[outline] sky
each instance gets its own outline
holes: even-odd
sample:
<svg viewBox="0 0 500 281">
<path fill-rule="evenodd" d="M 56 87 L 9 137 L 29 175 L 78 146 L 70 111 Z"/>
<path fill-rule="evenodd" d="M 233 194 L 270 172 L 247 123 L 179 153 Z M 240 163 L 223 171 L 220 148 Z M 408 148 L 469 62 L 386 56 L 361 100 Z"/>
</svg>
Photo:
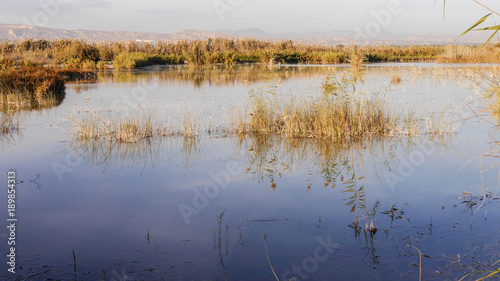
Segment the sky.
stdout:
<svg viewBox="0 0 500 281">
<path fill-rule="evenodd" d="M 0 23 L 33 25 L 52 28 L 118 31 L 134 31 L 164 33 L 170 33 L 185 30 L 204 30 L 215 31 L 228 29 L 233 30 L 252 28 L 259 28 L 271 33 L 322 31 L 340 30 L 345 31 L 360 30 L 364 32 L 376 32 L 378 26 L 381 30 L 393 33 L 408 33 L 423 36 L 456 36 L 465 30 L 480 18 L 490 12 L 471 0 L 461 0 L 447 1 L 446 14 L 443 21 L 443 0 L 290 0 L 69 0 L 0 0 Z M 496 0 L 480 0 L 486 5 L 500 12 L 500 3 Z M 485 24 L 494 25 L 494 18 L 490 18 Z"/>
</svg>

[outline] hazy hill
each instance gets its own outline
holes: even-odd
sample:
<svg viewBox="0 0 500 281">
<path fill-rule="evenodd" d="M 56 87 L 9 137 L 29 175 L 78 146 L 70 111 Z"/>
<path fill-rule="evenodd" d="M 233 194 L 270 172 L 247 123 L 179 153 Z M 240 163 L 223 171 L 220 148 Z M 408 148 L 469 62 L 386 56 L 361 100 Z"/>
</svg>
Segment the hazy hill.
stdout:
<svg viewBox="0 0 500 281">
<path fill-rule="evenodd" d="M 20 40 L 29 38 L 56 39 L 79 39 L 89 41 L 109 41 L 150 40 L 154 41 L 171 40 L 180 40 L 184 39 L 189 40 L 213 38 L 214 37 L 224 37 L 228 38 L 241 37 L 235 35 L 219 32 L 204 31 L 188 30 L 180 32 L 168 34 L 156 33 L 151 33 L 124 31 L 108 32 L 110 31 L 80 30 L 72 30 L 45 28 L 20 25 L 0 24 L 0 40 Z"/>
<path fill-rule="evenodd" d="M 348 45 L 354 43 L 362 45 L 367 44 L 438 44 L 451 43 L 456 38 L 452 37 L 445 38 L 416 36 L 411 34 L 393 34 L 388 32 L 382 31 L 376 37 L 366 41 L 355 41 L 356 36 L 356 32 L 352 31 L 342 31 L 336 30 L 319 32 L 315 31 L 299 33 L 300 32 L 294 32 L 273 34 L 257 28 L 252 28 L 240 30 L 223 30 L 215 32 L 211 31 L 187 30 L 170 34 L 164 33 L 152 33 L 125 31 L 119 31 L 113 32 L 107 31 L 85 30 L 72 30 L 45 28 L 22 25 L 0 24 L 0 40 L 20 40 L 29 38 L 54 39 L 77 39 L 89 41 L 131 41 L 140 40 L 163 41 L 188 40 L 205 39 L 217 37 L 228 38 L 243 38 L 248 37 L 269 40 L 286 40 L 290 39 L 300 43 L 334 45 L 335 44 L 344 44 Z M 476 38 L 469 36 L 467 41 L 462 40 L 461 43 L 481 42 L 486 39 L 480 38 Z"/>
</svg>

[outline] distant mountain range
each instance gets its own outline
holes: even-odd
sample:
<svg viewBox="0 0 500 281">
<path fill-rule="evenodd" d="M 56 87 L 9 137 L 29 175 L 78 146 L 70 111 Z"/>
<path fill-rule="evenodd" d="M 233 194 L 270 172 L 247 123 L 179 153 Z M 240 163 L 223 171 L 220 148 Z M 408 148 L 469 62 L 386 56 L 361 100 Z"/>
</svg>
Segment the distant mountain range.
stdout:
<svg viewBox="0 0 500 281">
<path fill-rule="evenodd" d="M 71 30 L 37 27 L 21 25 L 0 24 L 0 40 L 20 40 L 29 38 L 54 40 L 55 39 L 78 39 L 86 41 L 94 41 L 98 42 L 103 41 L 134 41 L 138 40 L 161 41 L 188 40 L 206 39 L 216 37 L 229 37 L 227 38 L 240 37 L 235 35 L 219 32 L 188 30 L 169 34 L 159 33 L 132 32 L 130 31 L 115 31 L 77 30 Z"/>
<path fill-rule="evenodd" d="M 391 33 L 381 30 L 375 38 L 363 39 L 357 39 L 358 35 L 356 31 L 343 31 L 339 30 L 325 31 L 312 31 L 301 33 L 295 32 L 272 34 L 257 28 L 249 28 L 251 29 L 233 30 L 220 30 L 220 32 L 237 36 L 262 38 L 271 39 L 288 39 L 304 43 L 327 44 L 351 44 L 355 43 L 360 45 L 367 44 L 438 44 L 453 43 L 456 37 L 444 37 L 422 36 L 406 33 Z M 469 36 L 469 41 L 461 41 L 461 43 L 480 43 L 485 41 L 483 37 L 475 36 Z"/>
<path fill-rule="evenodd" d="M 332 45 L 339 44 L 344 44 L 349 45 L 354 43 L 361 44 L 439 44 L 450 43 L 455 39 L 451 37 L 445 38 L 416 36 L 411 34 L 394 34 L 383 31 L 379 32 L 375 39 L 363 40 L 354 40 L 357 36 L 356 31 L 335 31 L 315 32 L 297 33 L 297 32 L 273 34 L 267 32 L 261 29 L 254 28 L 239 30 L 231 30 L 209 31 L 189 30 L 173 33 L 154 33 L 123 31 L 70 30 L 37 27 L 22 25 L 0 24 L 0 40 L 20 40 L 29 38 L 50 39 L 76 39 L 99 42 L 104 41 L 134 41 L 138 40 L 149 41 L 156 41 L 199 40 L 217 37 L 228 38 L 254 38 L 266 40 L 292 40 L 303 43 Z M 479 38 L 477 42 L 482 41 Z"/>
</svg>

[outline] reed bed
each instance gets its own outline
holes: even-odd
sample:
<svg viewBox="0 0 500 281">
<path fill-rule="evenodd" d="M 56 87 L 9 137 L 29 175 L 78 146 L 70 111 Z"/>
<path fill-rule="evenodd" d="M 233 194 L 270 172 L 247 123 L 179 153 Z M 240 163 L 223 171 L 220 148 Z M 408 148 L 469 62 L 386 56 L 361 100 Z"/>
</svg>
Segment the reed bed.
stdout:
<svg viewBox="0 0 500 281">
<path fill-rule="evenodd" d="M 182 56 L 174 55 L 148 55 L 144 53 L 140 52 L 136 52 L 132 53 L 124 52 L 117 55 L 112 62 L 113 67 L 118 70 L 123 69 L 133 69 L 137 67 L 141 67 L 155 65 L 178 64 L 184 63 L 184 60 Z M 101 63 L 101 69 L 105 68 Z"/>
<path fill-rule="evenodd" d="M 130 69 L 143 66 L 159 64 L 188 64 L 197 67 L 210 64 L 218 64 L 231 65 L 238 63 L 258 62 L 269 63 L 303 63 L 326 64 L 348 63 L 358 60 L 361 53 L 367 62 L 435 61 L 440 62 L 500 62 L 500 53 L 498 45 L 490 45 L 477 52 L 479 48 L 475 46 L 367 46 L 359 47 L 359 52 L 353 52 L 353 47 L 299 44 L 292 41 L 268 41 L 253 39 L 238 39 L 212 38 L 205 40 L 200 40 L 168 42 L 164 41 L 148 44 L 133 42 L 103 42 L 99 43 L 65 39 L 52 41 L 30 39 L 12 42 L 0 41 L 0 69 L 15 66 L 48 66 L 64 68 L 103 69 L 112 64 L 116 69 Z"/>
<path fill-rule="evenodd" d="M 27 111 L 49 109 L 57 106 L 61 104 L 65 98 L 65 93 L 55 94 L 49 94 L 41 96 L 33 95 L 28 94 L 28 95 L 19 94 L 11 93 L 0 95 L 0 110 L 13 111 L 22 111 L 29 110 Z"/>
</svg>

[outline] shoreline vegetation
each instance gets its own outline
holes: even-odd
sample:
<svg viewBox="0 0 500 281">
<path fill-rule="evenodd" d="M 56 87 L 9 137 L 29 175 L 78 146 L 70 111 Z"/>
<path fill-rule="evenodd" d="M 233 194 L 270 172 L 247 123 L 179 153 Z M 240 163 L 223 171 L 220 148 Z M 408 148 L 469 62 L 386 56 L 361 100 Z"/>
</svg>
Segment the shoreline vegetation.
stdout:
<svg viewBox="0 0 500 281">
<path fill-rule="evenodd" d="M 27 39 L 20 41 L 0 41 L 0 105 L 1 109 L 18 110 L 50 108 L 61 103 L 64 98 L 65 81 L 97 81 L 97 71 L 110 69 L 127 70 L 156 65 L 181 65 L 186 64 L 197 71 L 203 66 L 212 65 L 231 66 L 244 63 L 257 63 L 266 65 L 283 64 L 350 64 L 355 72 L 367 63 L 398 62 L 474 63 L 500 63 L 500 45 L 474 46 L 347 46 L 304 45 L 289 41 L 272 42 L 253 39 L 234 39 L 215 38 L 206 40 L 147 43 L 129 42 L 107 42 L 97 43 L 66 39 L 60 40 Z"/>
<path fill-rule="evenodd" d="M 290 40 L 277 42 L 264 41 L 255 39 L 234 39 L 215 38 L 204 40 L 148 43 L 130 42 L 107 42 L 97 43 L 66 39 L 53 41 L 38 39 L 29 39 L 11 42 L 5 41 L 0 41 L 0 71 L 13 67 L 20 67 L 43 66 L 49 68 L 59 69 L 102 70 L 110 68 L 121 70 L 156 65 L 171 65 L 186 64 L 196 67 L 214 64 L 232 65 L 240 63 L 293 64 L 338 64 L 349 63 L 355 66 L 360 63 L 403 62 L 469 63 L 500 63 L 500 45 L 474 46 L 466 46 L 450 45 L 444 46 L 434 45 L 396 46 L 352 46 L 336 45 L 332 46 L 299 44 Z"/>
</svg>

